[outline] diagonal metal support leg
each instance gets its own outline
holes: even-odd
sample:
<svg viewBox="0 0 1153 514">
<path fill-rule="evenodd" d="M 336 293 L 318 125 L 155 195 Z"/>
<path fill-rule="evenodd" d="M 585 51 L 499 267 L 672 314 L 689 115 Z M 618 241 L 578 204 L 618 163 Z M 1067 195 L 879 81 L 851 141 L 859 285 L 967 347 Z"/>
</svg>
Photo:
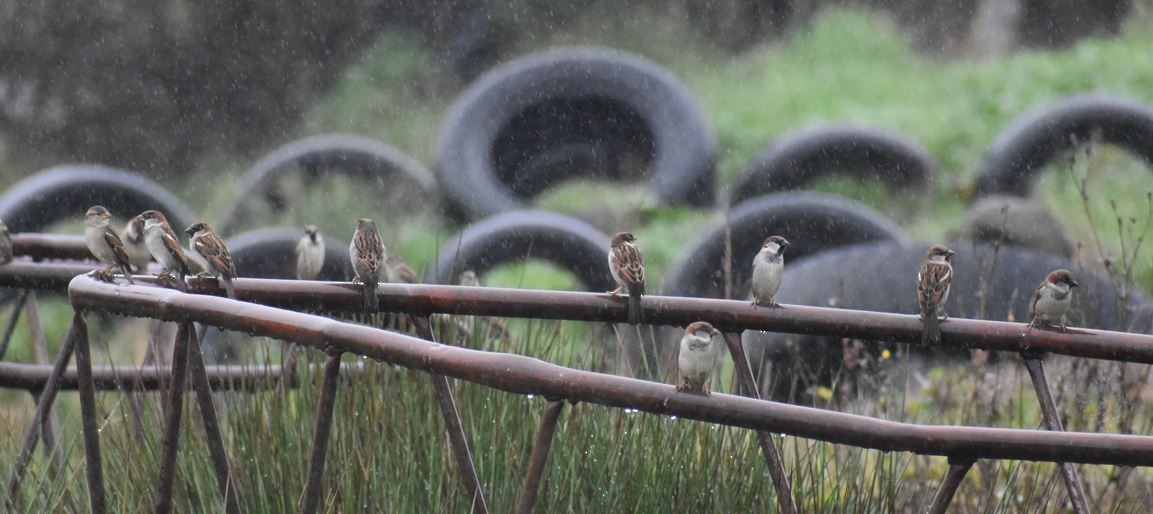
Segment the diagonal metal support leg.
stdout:
<svg viewBox="0 0 1153 514">
<path fill-rule="evenodd" d="M 1056 404 L 1051 393 L 1044 367 L 1041 353 L 1027 351 L 1022 353 L 1023 360 L 1032 380 L 1043 415 L 1046 426 L 1050 431 L 1064 431 Z M 1090 510 L 1079 473 L 1072 463 L 1058 463 L 1069 497 L 1074 509 L 1077 514 L 1089 514 Z"/>
<path fill-rule="evenodd" d="M 321 395 L 315 428 L 312 449 L 309 460 L 307 480 L 301 500 L 301 514 L 315 514 L 319 504 L 328 445 L 330 437 L 339 376 L 341 352 L 331 351 L 328 355 L 325 363 Z"/>
<path fill-rule="evenodd" d="M 793 496 L 790 483 L 784 467 L 784 464 L 772 435 L 764 431 L 757 431 L 758 440 L 761 447 L 772 482 L 776 490 L 779 508 L 783 514 L 797 514 L 798 510 Z M 740 333 L 734 332 L 725 332 L 725 340 L 734 362 L 734 367 L 746 395 L 756 399 L 760 399 L 759 389 L 754 379 L 748 359 L 741 343 Z"/>
<path fill-rule="evenodd" d="M 83 311 L 75 311 L 73 323 L 77 328 L 75 340 L 78 382 L 86 458 L 86 472 L 89 489 L 91 511 L 95 514 L 103 514 L 107 510 L 101 458 L 95 401 L 95 387 L 92 375 L 91 353 L 86 320 Z"/>
<path fill-rule="evenodd" d="M 23 310 L 29 294 L 31 290 L 23 290 L 20 295 L 16 303 L 11 316 L 5 328 L 2 340 L 0 338 L 0 362 L 4 359 L 8 348 Z"/>
<path fill-rule="evenodd" d="M 926 512 L 929 514 L 945 514 L 947 511 L 956 492 L 967 473 L 974 463 L 974 460 L 955 460 L 950 457 L 950 465 L 946 475 L 942 481 L 929 506 Z"/>
<path fill-rule="evenodd" d="M 537 433 L 520 495 L 518 499 L 515 512 L 519 514 L 531 514 L 535 506 L 554 435 L 556 426 L 563 409 L 564 404 L 563 400 L 550 400 L 546 407 Z"/>
<path fill-rule="evenodd" d="M 200 343 L 196 337 L 190 337 L 190 347 L 188 351 L 190 377 L 195 391 L 207 438 L 208 446 L 214 466 L 220 492 L 226 503 L 226 511 L 230 514 L 239 514 L 240 507 L 235 478 L 228 456 L 213 399 L 211 386 L 209 382 Z M 203 338 L 207 331 L 202 328 L 199 338 Z"/>
<path fill-rule="evenodd" d="M 45 364 L 49 362 L 48 346 L 41 321 L 38 299 L 35 290 L 28 290 L 25 295 L 26 303 L 26 316 L 35 359 L 37 364 Z M 57 442 L 60 438 L 60 423 L 56 411 L 50 408 L 42 426 L 42 436 L 44 450 L 51 458 L 53 470 L 57 471 L 63 468 L 63 454 L 57 450 Z"/>
<path fill-rule="evenodd" d="M 76 320 L 80 318 L 78 314 L 74 319 L 69 331 L 62 344 L 52 372 L 45 384 L 37 403 L 37 408 L 32 421 L 25 433 L 20 451 L 13 466 L 6 488 L 6 505 L 11 511 L 22 481 L 24 473 L 38 443 L 42 425 L 56 397 L 59 387 L 59 382 L 68 366 L 74 352 L 79 327 Z"/>
<path fill-rule="evenodd" d="M 162 441 L 162 451 L 154 509 L 155 514 L 167 514 L 173 511 L 173 490 L 183 410 L 183 401 L 187 378 L 189 339 L 196 336 L 191 331 L 191 322 L 179 323 L 174 343 L 171 371 L 171 386 L 169 391 L 165 425 Z"/>
<path fill-rule="evenodd" d="M 473 506 L 473 512 L 477 514 L 488 514 L 488 509 L 483 489 L 479 479 L 455 401 L 447 378 L 442 375 L 430 373 L 429 375 L 446 425 L 451 447 L 461 473 L 462 482 Z M 418 337 L 435 342 L 429 318 L 425 316 L 414 316 L 412 318 Z"/>
</svg>

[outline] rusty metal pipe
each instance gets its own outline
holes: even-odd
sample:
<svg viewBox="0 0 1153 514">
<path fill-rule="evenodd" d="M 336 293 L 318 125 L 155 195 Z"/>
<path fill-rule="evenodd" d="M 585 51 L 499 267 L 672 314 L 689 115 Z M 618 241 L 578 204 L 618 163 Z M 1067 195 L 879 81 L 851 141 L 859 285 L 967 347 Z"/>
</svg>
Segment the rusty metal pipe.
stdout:
<svg viewBox="0 0 1153 514">
<path fill-rule="evenodd" d="M 225 299 L 148 287 L 127 287 L 99 282 L 89 277 L 75 277 L 69 289 L 74 306 L 104 310 L 120 314 L 170 320 L 189 320 L 252 334 L 292 341 L 320 349 L 332 347 L 401 366 L 441 374 L 513 393 L 585 402 L 790 435 L 885 451 L 899 451 L 974 459 L 985 458 L 1145 466 L 1153 466 L 1153 437 L 1141 436 L 954 426 L 929 426 L 909 424 L 716 393 L 707 398 L 697 395 L 676 393 L 674 386 L 562 367 L 519 355 L 478 351 L 431 343 L 412 337 L 363 326 L 349 324 L 322 317 Z M 791 307 L 761 311 L 793 311 Z M 762 313 L 766 319 L 781 318 Z M 897 319 L 914 317 L 887 315 Z"/>
<path fill-rule="evenodd" d="M 213 390 L 230 390 L 250 392 L 277 388 L 282 380 L 290 387 L 295 388 L 300 386 L 299 371 L 293 372 L 278 365 L 208 365 L 206 369 L 209 384 Z M 96 390 L 154 391 L 166 388 L 171 376 L 171 365 L 152 365 L 138 366 L 93 366 L 93 379 Z M 0 362 L 0 388 L 8 388 L 38 391 L 44 388 L 55 366 L 22 363 Z M 56 387 L 61 390 L 77 390 L 79 385 L 76 369 L 72 367 L 67 369 L 58 379 Z M 364 371 L 364 363 L 350 363 L 341 370 L 346 374 L 356 374 Z M 319 373 L 321 365 L 312 365 L 309 369 Z"/>
<path fill-rule="evenodd" d="M 974 462 L 971 460 L 958 461 L 950 460 L 950 465 L 946 474 L 934 496 L 926 512 L 929 514 L 946 514 L 955 494 Z"/>
<path fill-rule="evenodd" d="M 173 511 L 172 495 L 176 471 L 176 459 L 179 445 L 184 395 L 187 379 L 189 339 L 196 336 L 191 322 L 186 321 L 179 324 L 175 337 L 172 360 L 171 386 L 169 391 L 165 425 L 162 438 L 162 451 L 157 483 L 157 491 L 153 511 L 157 514 L 167 514 Z"/>
<path fill-rule="evenodd" d="M 1022 357 L 1031 378 L 1042 412 L 1044 421 L 1049 431 L 1062 432 L 1064 428 L 1054 399 L 1051 392 L 1040 354 L 1033 352 L 1022 352 Z M 1080 475 L 1075 466 L 1068 462 L 1058 463 L 1065 486 L 1074 510 L 1078 514 L 1089 514 L 1090 510 Z"/>
<path fill-rule="evenodd" d="M 324 371 L 321 394 L 314 434 L 312 449 L 309 457 L 307 480 L 303 493 L 301 503 L 301 514 L 311 514 L 315 513 L 319 505 L 322 488 L 325 464 L 331 430 L 341 363 L 341 353 L 334 351 L 328 354 L 324 367 Z"/>
<path fill-rule="evenodd" d="M 212 390 L 205 367 L 200 340 L 206 331 L 202 329 L 199 338 L 194 334 L 190 337 L 189 360 L 191 382 L 194 388 L 206 435 L 209 450 L 221 495 L 225 500 L 227 514 L 237 514 L 241 512 L 235 476 L 228 456 L 213 399 Z"/>
<path fill-rule="evenodd" d="M 537 500 L 540 487 L 555 433 L 556 426 L 563 409 L 564 404 L 563 400 L 550 400 L 546 406 L 536 435 L 519 497 L 517 501 L 515 514 L 532 514 Z"/>
<path fill-rule="evenodd" d="M 80 400 L 83 434 L 86 458 L 86 473 L 89 491 L 91 512 L 95 514 L 104 514 L 107 510 L 97 420 L 98 416 L 95 405 L 95 392 L 92 382 L 91 351 L 85 314 L 82 310 L 77 310 L 74 315 L 73 324 L 77 327 L 75 347 L 78 377 L 80 384 Z"/>
</svg>

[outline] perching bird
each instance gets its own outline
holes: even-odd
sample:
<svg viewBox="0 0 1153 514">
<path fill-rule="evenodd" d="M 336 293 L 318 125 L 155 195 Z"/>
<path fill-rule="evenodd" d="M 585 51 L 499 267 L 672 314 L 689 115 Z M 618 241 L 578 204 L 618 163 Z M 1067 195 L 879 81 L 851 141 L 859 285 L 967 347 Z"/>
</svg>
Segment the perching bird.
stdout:
<svg viewBox="0 0 1153 514">
<path fill-rule="evenodd" d="M 90 252 L 99 260 L 108 266 L 99 276 L 106 280 L 110 280 L 113 268 L 119 268 L 129 284 L 134 284 L 128 255 L 123 242 L 109 222 L 111 216 L 108 210 L 102 206 L 93 206 L 86 211 L 84 236 Z"/>
<path fill-rule="evenodd" d="M 466 270 L 459 275 L 458 280 L 459 285 L 471 287 L 480 287 L 481 283 L 476 273 L 472 270 Z"/>
<path fill-rule="evenodd" d="M 754 306 L 763 306 L 776 307 L 775 295 L 779 289 L 782 281 L 784 265 L 783 256 L 784 252 L 791 244 L 781 236 L 773 235 L 765 240 L 761 249 L 754 258 L 751 285 Z"/>
<path fill-rule="evenodd" d="M 628 310 L 628 323 L 636 325 L 643 322 L 643 314 L 641 306 L 641 297 L 644 293 L 645 281 L 645 271 L 641 253 L 635 245 L 636 238 L 633 234 L 626 232 L 619 232 L 612 237 L 608 260 L 611 275 L 619 286 L 609 293 L 615 297 L 623 291 L 629 295 Z"/>
<path fill-rule="evenodd" d="M 185 277 L 190 273 L 188 259 L 177 235 L 161 212 L 149 209 L 138 216 L 144 221 L 145 244 L 152 255 L 164 270 L 158 276 L 163 277 L 170 277 L 174 274 L 177 281 L 177 288 L 183 291 L 185 287 Z"/>
<path fill-rule="evenodd" d="M 1048 274 L 1035 291 L 1030 304 L 1030 313 L 1033 318 L 1029 326 L 1034 327 L 1039 325 L 1052 326 L 1057 323 L 1061 329 L 1065 329 L 1065 316 L 1070 309 L 1072 296 L 1072 288 L 1080 286 L 1068 270 L 1058 269 Z"/>
<path fill-rule="evenodd" d="M 12 240 L 10 232 L 6 224 L 0 219 L 0 265 L 11 263 L 14 258 L 14 252 Z"/>
<path fill-rule="evenodd" d="M 358 281 L 363 284 L 365 311 L 371 313 L 378 311 L 378 299 L 376 295 L 376 288 L 379 281 L 386 257 L 386 250 L 375 223 L 372 219 L 361 218 L 349 248 L 350 259 Z"/>
<path fill-rule="evenodd" d="M 296 276 L 298 280 L 314 280 L 319 274 L 323 266 L 326 254 L 324 240 L 314 225 L 307 225 L 305 229 L 305 234 L 298 242 L 295 250 L 296 262 Z"/>
<path fill-rule="evenodd" d="M 707 396 L 710 395 L 709 382 L 721 351 L 723 345 L 722 334 L 710 324 L 706 322 L 694 322 L 688 326 L 681 340 L 678 358 L 679 380 L 677 387 L 677 391 L 691 391 L 700 392 Z"/>
<path fill-rule="evenodd" d="M 236 299 L 233 280 L 237 277 L 236 267 L 222 238 L 214 232 L 210 224 L 206 222 L 199 222 L 188 227 L 185 231 L 190 237 L 190 247 L 194 253 L 199 254 L 204 260 L 205 273 L 216 277 L 223 286 L 229 299 Z"/>
<path fill-rule="evenodd" d="M 942 245 L 934 245 L 928 249 L 917 276 L 917 299 L 921 310 L 920 316 L 924 324 L 924 330 L 921 344 L 934 345 L 940 342 L 939 322 L 947 318 L 945 307 L 949 294 L 953 271 L 951 259 L 955 252 Z"/>
<path fill-rule="evenodd" d="M 419 278 L 417 274 L 410 265 L 405 262 L 400 256 L 393 253 L 388 253 L 386 257 L 385 264 L 386 277 L 388 282 L 393 283 L 415 284 L 420 282 Z"/>
<path fill-rule="evenodd" d="M 126 225 L 123 234 L 122 240 L 129 258 L 130 263 L 136 271 L 141 272 L 147 269 L 148 263 L 152 260 L 152 256 L 145 243 L 144 224 L 144 220 L 138 217 L 133 217 Z"/>
</svg>

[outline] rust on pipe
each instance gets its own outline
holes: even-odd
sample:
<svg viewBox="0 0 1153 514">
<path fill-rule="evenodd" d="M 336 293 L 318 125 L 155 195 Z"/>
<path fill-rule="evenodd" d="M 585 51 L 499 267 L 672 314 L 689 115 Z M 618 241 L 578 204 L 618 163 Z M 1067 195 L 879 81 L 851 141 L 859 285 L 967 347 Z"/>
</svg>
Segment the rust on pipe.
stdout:
<svg viewBox="0 0 1153 514">
<path fill-rule="evenodd" d="M 782 459 L 779 450 L 771 433 L 764 431 L 757 431 L 758 443 L 761 448 L 770 477 L 777 494 L 778 505 L 782 513 L 789 514 L 797 514 L 798 510 L 793 496 L 790 482 Z M 756 382 L 738 333 L 728 332 L 723 335 L 730 354 L 734 361 L 734 367 L 746 396 L 756 399 L 760 399 L 760 389 Z"/>
<path fill-rule="evenodd" d="M 79 236 L 38 233 L 18 233 L 12 235 L 13 254 L 17 256 L 29 256 L 36 260 L 48 259 L 57 260 L 91 260 L 95 261 L 95 257 L 91 254 L 83 237 Z"/>
<path fill-rule="evenodd" d="M 46 378 L 38 399 L 36 411 L 23 439 L 21 449 L 14 464 L 7 484 L 5 502 L 11 511 L 22 481 L 24 473 L 39 440 L 40 428 L 53 404 L 59 389 L 60 379 L 73 355 L 76 342 L 78 327 L 75 318 L 60 348 L 53 370 Z"/>
<path fill-rule="evenodd" d="M 321 395 L 314 432 L 314 437 L 308 465 L 307 481 L 303 493 L 301 503 L 301 514 L 314 514 L 318 507 L 321 495 L 326 457 L 331 431 L 339 377 L 341 352 L 333 351 L 328 353 L 325 363 Z"/>
<path fill-rule="evenodd" d="M 189 353 L 189 369 L 191 381 L 195 390 L 209 449 L 221 495 L 225 500 L 227 514 L 237 514 L 241 512 L 235 475 L 230 463 L 212 396 L 213 391 L 209 381 L 204 362 L 201 345 L 198 339 L 202 339 L 207 330 L 203 329 L 199 338 L 194 334 L 189 337 L 190 344 Z"/>
<path fill-rule="evenodd" d="M 554 436 L 557 423 L 562 412 L 564 404 L 563 400 L 550 400 L 545 408 L 544 413 L 534 440 L 533 446 L 521 491 L 517 501 L 515 514 L 532 514 L 536 503 L 545 468 Z"/>
<path fill-rule="evenodd" d="M 1042 355 L 1035 352 L 1022 352 L 1022 357 L 1031 378 L 1042 412 L 1044 421 L 1049 431 L 1062 432 L 1064 428 L 1054 399 L 1050 389 L 1042 360 Z M 1078 514 L 1089 514 L 1090 510 L 1080 474 L 1074 465 L 1068 462 L 1058 463 L 1065 486 L 1074 510 Z"/>
<path fill-rule="evenodd" d="M 949 468 L 946 474 L 934 496 L 926 512 L 929 514 L 946 514 L 956 492 L 967 473 L 975 462 L 971 460 L 955 461 L 951 459 Z"/>
<path fill-rule="evenodd" d="M 774 309 L 757 309 L 744 301 L 658 296 L 645 296 L 642 303 L 648 323 L 681 326 L 696 321 L 706 321 L 723 331 L 757 330 L 919 344 L 923 324 L 913 315 L 789 305 Z M 627 306 L 623 299 L 595 293 L 412 284 L 380 284 L 377 290 L 382 311 L 425 315 L 434 313 L 608 322 L 626 322 Z M 1086 358 L 1153 364 L 1153 336 L 1073 327 L 1066 331 L 1035 329 L 1025 335 L 1026 324 L 953 318 L 941 324 L 942 344 L 956 347 L 1017 352 L 1028 349 Z M 238 299 L 295 310 L 359 312 L 364 307 L 361 287 L 351 283 L 240 278 L 235 280 Z M 0 287 L 26 287 L 64 290 L 74 277 L 99 267 L 90 263 L 36 263 L 17 261 L 0 268 Z M 224 296 L 214 279 L 189 279 L 189 292 Z M 156 282 L 154 277 L 134 276 L 141 285 L 133 287 L 119 282 L 115 285 L 126 298 Z M 105 308 L 120 300 L 109 296 L 96 308 Z"/>
<path fill-rule="evenodd" d="M 488 508 L 483 488 L 478 475 L 451 388 L 445 376 L 431 372 L 430 377 L 436 398 L 444 420 L 452 451 L 460 472 L 462 484 L 473 508 L 474 514 L 488 514 Z M 429 317 L 413 316 L 412 320 L 419 336 L 428 342 L 435 341 Z"/>
<path fill-rule="evenodd" d="M 86 474 L 89 492 L 91 511 L 95 514 L 104 514 L 107 510 L 97 420 L 98 416 L 95 405 L 95 392 L 92 381 L 91 354 L 86 320 L 83 310 L 76 310 L 72 325 L 76 327 L 75 346 L 75 355 L 80 386 L 80 400 L 83 434 L 86 458 Z"/>
<path fill-rule="evenodd" d="M 290 341 L 320 349 L 332 347 L 385 362 L 457 378 L 515 394 L 532 395 L 590 403 L 771 432 L 884 451 L 899 451 L 973 459 L 981 458 L 1142 466 L 1153 466 L 1153 437 L 1145 436 L 935 425 L 917 425 L 716 393 L 708 397 L 677 393 L 674 386 L 563 367 L 519 355 L 471 350 L 433 343 L 408 336 L 307 314 L 226 299 L 149 287 L 124 287 L 81 276 L 74 279 L 69 289 L 74 306 L 165 320 L 191 320 L 228 329 Z M 789 312 L 794 308 L 760 310 Z M 730 302 L 747 306 L 748 302 Z M 916 317 L 889 315 L 897 318 Z"/>
<path fill-rule="evenodd" d="M 157 493 L 154 502 L 154 513 L 159 514 L 170 514 L 173 509 L 173 489 L 176 471 L 176 459 L 178 451 L 185 388 L 187 377 L 189 339 L 195 337 L 191 322 L 186 321 L 179 324 L 175 337 L 172 360 L 171 386 L 168 395 L 165 425 L 162 438 L 162 452 L 157 484 Z"/>
</svg>

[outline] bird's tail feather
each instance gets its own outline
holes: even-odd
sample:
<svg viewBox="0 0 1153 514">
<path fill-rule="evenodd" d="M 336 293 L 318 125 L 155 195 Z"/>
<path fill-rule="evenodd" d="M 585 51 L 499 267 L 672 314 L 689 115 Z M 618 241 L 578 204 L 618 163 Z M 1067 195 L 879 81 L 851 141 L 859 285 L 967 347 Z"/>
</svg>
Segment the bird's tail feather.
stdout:
<svg viewBox="0 0 1153 514">
<path fill-rule="evenodd" d="M 935 314 L 931 314 L 922 318 L 924 325 L 924 329 L 922 337 L 922 344 L 928 346 L 936 345 L 940 343 L 940 337 L 939 320 Z"/>
<path fill-rule="evenodd" d="M 228 298 L 235 300 L 236 298 L 234 286 L 232 279 L 221 278 L 220 281 L 224 288 Z"/>
<path fill-rule="evenodd" d="M 643 313 L 641 305 L 641 290 L 631 290 L 629 293 L 628 316 L 628 323 L 635 325 L 643 323 Z"/>
<path fill-rule="evenodd" d="M 365 283 L 363 287 L 365 299 L 364 300 L 366 313 L 376 313 L 379 309 L 378 299 L 376 293 L 376 285 L 374 284 Z"/>
</svg>

